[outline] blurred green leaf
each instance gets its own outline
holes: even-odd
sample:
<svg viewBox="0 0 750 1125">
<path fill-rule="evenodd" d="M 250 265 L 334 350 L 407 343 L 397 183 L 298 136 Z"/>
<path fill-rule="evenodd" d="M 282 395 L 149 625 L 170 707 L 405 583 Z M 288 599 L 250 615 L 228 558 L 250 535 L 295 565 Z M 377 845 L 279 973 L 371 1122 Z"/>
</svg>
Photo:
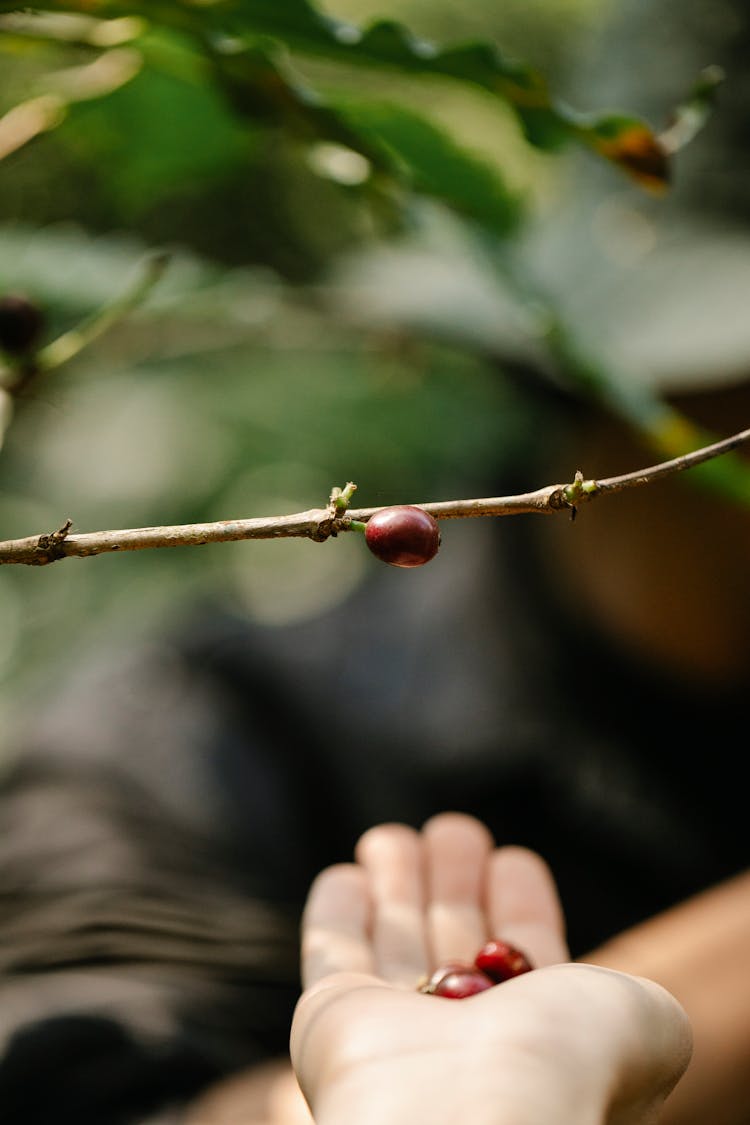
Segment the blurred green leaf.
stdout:
<svg viewBox="0 0 750 1125">
<path fill-rule="evenodd" d="M 443 201 L 459 213 L 478 221 L 497 234 L 505 235 L 515 226 L 521 214 L 522 204 L 521 197 L 508 188 L 495 168 L 479 156 L 459 147 L 447 133 L 416 112 L 395 104 L 348 101 L 342 108 L 343 115 L 376 146 L 388 153 L 397 163 L 409 183 L 419 193 Z"/>
<path fill-rule="evenodd" d="M 666 166 L 661 174 L 656 167 L 660 159 L 666 165 L 669 156 L 648 124 L 628 118 L 621 129 L 612 115 L 586 117 L 554 101 L 544 77 L 530 67 L 505 57 L 492 43 L 477 42 L 440 47 L 415 37 L 404 25 L 392 20 L 380 20 L 363 29 L 323 15 L 307 0 L 286 0 L 280 4 L 267 0 L 216 0 L 212 3 L 197 5 L 178 0 L 133 0 L 132 4 L 113 0 L 49 0 L 46 9 L 93 14 L 104 17 L 139 16 L 151 22 L 192 34 L 211 57 L 231 59 L 235 70 L 244 51 L 254 55 L 265 38 L 284 45 L 294 54 L 321 56 L 350 67 L 391 69 L 417 76 L 443 77 L 479 88 L 513 107 L 530 144 L 553 149 L 570 140 L 578 141 L 615 163 L 647 188 L 667 181 Z M 286 104 L 289 90 L 278 90 L 278 105 Z M 0 11 L 10 11 L 18 6 L 0 0 Z"/>
<path fill-rule="evenodd" d="M 180 66 L 145 67 L 131 81 L 103 99 L 74 103 L 60 128 L 61 140 L 91 165 L 107 169 L 107 183 L 125 219 L 130 218 L 187 183 L 194 187 L 202 181 L 218 179 L 226 170 L 244 160 L 253 144 L 253 133 L 228 112 L 213 85 L 202 80 L 194 59 L 174 38 L 153 33 L 143 41 L 144 51 L 177 58 Z"/>
</svg>

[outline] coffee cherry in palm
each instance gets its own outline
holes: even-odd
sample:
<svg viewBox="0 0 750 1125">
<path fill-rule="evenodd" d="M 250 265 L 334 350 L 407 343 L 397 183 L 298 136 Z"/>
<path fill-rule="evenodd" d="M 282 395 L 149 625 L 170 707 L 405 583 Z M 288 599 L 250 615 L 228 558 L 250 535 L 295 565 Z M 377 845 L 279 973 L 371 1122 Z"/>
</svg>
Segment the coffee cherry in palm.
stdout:
<svg viewBox="0 0 750 1125">
<path fill-rule="evenodd" d="M 23 355 L 32 350 L 36 344 L 43 328 L 43 316 L 38 306 L 24 296 L 11 294 L 0 298 L 0 349 L 11 355 Z"/>
<path fill-rule="evenodd" d="M 446 974 L 434 988 L 433 994 L 446 998 L 466 998 L 494 987 L 494 983 L 487 975 L 469 967 L 462 971 L 454 971 Z"/>
<path fill-rule="evenodd" d="M 529 971 L 533 968 L 524 953 L 511 944 L 499 939 L 494 939 L 489 941 L 480 949 L 475 958 L 474 963 L 475 968 L 483 972 L 495 983 L 500 983 Z"/>
<path fill-rule="evenodd" d="M 408 568 L 419 566 L 429 562 L 437 553 L 441 539 L 438 523 L 431 514 L 416 506 L 402 505 L 382 509 L 374 514 L 366 524 L 365 536 L 368 547 L 377 558 L 391 565 Z"/>
<path fill-rule="evenodd" d="M 493 980 L 486 974 L 473 966 L 455 962 L 451 962 L 442 966 L 435 971 L 420 991 L 446 998 L 465 998 L 486 990 L 494 986 Z"/>
</svg>

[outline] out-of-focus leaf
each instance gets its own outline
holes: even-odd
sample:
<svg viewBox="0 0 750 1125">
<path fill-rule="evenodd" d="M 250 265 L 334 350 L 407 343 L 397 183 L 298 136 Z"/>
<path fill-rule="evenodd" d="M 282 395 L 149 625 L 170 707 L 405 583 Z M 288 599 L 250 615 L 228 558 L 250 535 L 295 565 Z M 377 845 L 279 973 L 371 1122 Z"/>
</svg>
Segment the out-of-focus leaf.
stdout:
<svg viewBox="0 0 750 1125">
<path fill-rule="evenodd" d="M 385 170 L 391 165 L 382 148 L 371 144 L 363 133 L 350 125 L 340 114 L 312 89 L 290 74 L 279 59 L 272 43 L 267 42 L 262 45 L 252 45 L 241 51 L 215 54 L 213 60 L 218 83 L 240 115 L 260 124 L 282 129 L 294 137 L 307 141 L 326 141 L 336 143 L 354 150 Z"/>
<path fill-rule="evenodd" d="M 443 201 L 456 211 L 476 220 L 497 233 L 506 234 L 515 226 L 521 211 L 521 201 L 504 182 L 499 172 L 480 156 L 463 149 L 444 131 L 416 112 L 390 103 L 349 102 L 342 109 L 343 116 L 400 166 L 413 187 L 421 194 Z"/>
<path fill-rule="evenodd" d="M 725 77 L 723 70 L 717 66 L 708 66 L 699 76 L 694 86 L 682 103 L 677 106 L 667 127 L 658 137 L 662 146 L 668 153 L 676 152 L 690 142 L 706 123 L 715 105 L 717 92 Z"/>
<path fill-rule="evenodd" d="M 38 82 L 39 92 L 13 106 L 0 119 L 0 161 L 43 133 L 57 127 L 65 120 L 69 107 L 79 102 L 96 101 L 127 85 L 139 72 L 143 61 L 139 52 L 129 47 L 117 47 L 100 53 L 92 61 L 79 65 L 56 68 Z"/>
<path fill-rule="evenodd" d="M 729 435 L 713 433 L 698 425 L 685 414 L 665 402 L 657 389 L 634 379 L 632 371 L 622 370 L 610 359 L 602 361 L 593 356 L 583 354 L 562 324 L 551 319 L 547 341 L 571 387 L 579 389 L 589 399 L 598 399 L 604 407 L 626 422 L 653 450 L 658 461 L 673 459 L 709 445 Z M 692 468 L 689 473 L 690 483 L 746 507 L 750 507 L 750 462 L 738 452 L 733 451 Z"/>
<path fill-rule="evenodd" d="M 155 32 L 140 43 L 146 60 L 151 51 L 168 52 L 175 65 L 157 67 L 145 66 L 136 77 L 105 98 L 72 104 L 60 135 L 92 165 L 107 169 L 107 184 L 125 215 L 133 216 L 182 186 L 220 177 L 227 168 L 239 162 L 252 147 L 252 134 L 228 112 L 213 85 L 199 80 L 198 68 L 189 52 L 183 51 L 172 36 L 168 42 Z"/>
<path fill-rule="evenodd" d="M 259 38 L 269 38 L 286 46 L 293 54 L 322 56 L 348 66 L 396 70 L 417 76 L 445 77 L 480 88 L 512 106 L 530 144 L 553 149 L 570 140 L 582 142 L 648 188 L 663 187 L 668 181 L 668 153 L 648 123 L 615 116 L 585 117 L 554 101 L 543 76 L 524 64 L 505 57 L 492 43 L 468 43 L 439 47 L 416 37 L 403 25 L 391 20 L 376 22 L 364 29 L 323 15 L 307 0 L 215 0 L 211 3 L 191 3 L 186 0 L 67 0 L 49 0 L 46 9 L 91 13 L 105 17 L 135 15 L 195 35 L 210 53 L 238 56 L 245 50 L 257 50 Z M 13 10 L 17 5 L 0 0 L 0 12 Z"/>
<path fill-rule="evenodd" d="M 656 135 L 652 129 L 636 118 L 615 114 L 581 123 L 581 140 L 606 159 L 619 166 L 643 187 L 656 194 L 663 194 L 669 187 L 671 176 L 671 156 L 690 142 L 707 122 L 715 103 L 716 93 L 724 77 L 722 69 L 711 65 L 702 72 L 684 100 L 677 105 L 667 126 Z"/>
<path fill-rule="evenodd" d="M 185 180 L 219 174 L 233 164 L 251 140 L 220 102 L 218 87 L 237 111 L 252 124 L 280 129 L 303 142 L 331 141 L 361 154 L 381 173 L 409 183 L 415 190 L 438 199 L 504 233 L 509 230 L 518 214 L 518 204 L 489 164 L 464 152 L 445 134 L 415 114 L 392 107 L 338 109 L 289 72 L 272 41 L 235 52 L 214 52 L 209 62 L 186 47 L 183 37 L 155 30 L 137 40 L 137 46 L 147 65 L 130 85 L 102 102 L 79 106 L 73 80 L 66 83 L 67 98 L 57 94 L 53 114 L 36 114 L 32 128 L 14 129 L 15 142 L 8 152 L 46 129 L 61 124 L 69 110 L 73 111 L 62 138 L 106 168 L 119 206 L 131 217 Z M 88 67 L 100 66 L 115 52 L 107 52 Z M 204 81 L 208 72 L 216 82 Z"/>
<path fill-rule="evenodd" d="M 585 141 L 598 153 L 621 168 L 644 188 L 656 194 L 663 194 L 669 187 L 671 176 L 669 153 L 658 137 L 639 120 L 622 116 L 614 115 L 591 124 L 584 135 Z"/>
</svg>

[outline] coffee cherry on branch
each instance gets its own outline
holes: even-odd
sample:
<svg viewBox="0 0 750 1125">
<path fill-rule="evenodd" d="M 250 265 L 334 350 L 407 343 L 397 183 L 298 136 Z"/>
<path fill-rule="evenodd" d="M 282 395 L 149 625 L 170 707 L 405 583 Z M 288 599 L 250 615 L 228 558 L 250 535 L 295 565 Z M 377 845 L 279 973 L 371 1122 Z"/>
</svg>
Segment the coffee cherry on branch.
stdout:
<svg viewBox="0 0 750 1125">
<path fill-rule="evenodd" d="M 402 505 L 382 509 L 374 514 L 366 524 L 365 536 L 368 547 L 377 558 L 391 565 L 408 568 L 419 566 L 429 562 L 437 553 L 441 539 L 438 523 L 431 514 L 416 506 Z"/>
<path fill-rule="evenodd" d="M 509 943 L 498 939 L 494 939 L 489 941 L 480 949 L 475 958 L 474 963 L 475 968 L 481 971 L 491 978 L 494 983 L 500 983 L 529 971 L 533 968 L 524 953 Z"/>
<path fill-rule="evenodd" d="M 0 297 L 0 348 L 10 355 L 23 355 L 33 349 L 39 339 L 43 326 L 43 316 L 38 306 L 24 296 L 11 294 Z"/>
</svg>

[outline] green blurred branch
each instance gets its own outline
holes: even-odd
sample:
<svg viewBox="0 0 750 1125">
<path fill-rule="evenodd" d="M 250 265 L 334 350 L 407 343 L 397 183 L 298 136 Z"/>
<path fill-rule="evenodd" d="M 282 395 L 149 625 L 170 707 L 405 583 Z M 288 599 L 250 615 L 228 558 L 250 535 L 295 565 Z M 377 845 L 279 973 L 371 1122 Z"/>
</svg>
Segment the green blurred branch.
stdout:
<svg viewBox="0 0 750 1125">
<path fill-rule="evenodd" d="M 132 285 L 116 300 L 96 312 L 31 355 L 22 357 L 18 363 L 0 366 L 0 450 L 13 417 L 13 401 L 25 395 L 41 376 L 47 375 L 71 360 L 141 304 L 163 275 L 169 261 L 169 254 L 162 251 L 153 254 L 147 261 Z"/>
</svg>

